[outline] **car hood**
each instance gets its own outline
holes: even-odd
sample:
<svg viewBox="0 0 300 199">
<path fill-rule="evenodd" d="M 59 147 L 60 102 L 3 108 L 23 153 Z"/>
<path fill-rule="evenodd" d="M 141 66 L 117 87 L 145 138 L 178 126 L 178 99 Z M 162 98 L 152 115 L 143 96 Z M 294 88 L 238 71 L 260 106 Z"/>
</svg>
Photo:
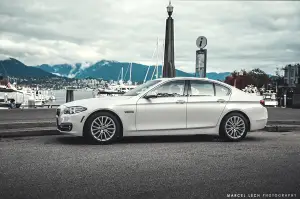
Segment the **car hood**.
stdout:
<svg viewBox="0 0 300 199">
<path fill-rule="evenodd" d="M 106 104 L 110 105 L 114 104 L 118 104 L 123 102 L 133 97 L 131 96 L 105 96 L 97 98 L 93 98 L 78 100 L 63 104 L 60 106 L 59 107 L 59 108 L 63 107 L 78 106 L 82 106 L 86 107 L 97 106 L 101 104 L 103 105 Z"/>
</svg>

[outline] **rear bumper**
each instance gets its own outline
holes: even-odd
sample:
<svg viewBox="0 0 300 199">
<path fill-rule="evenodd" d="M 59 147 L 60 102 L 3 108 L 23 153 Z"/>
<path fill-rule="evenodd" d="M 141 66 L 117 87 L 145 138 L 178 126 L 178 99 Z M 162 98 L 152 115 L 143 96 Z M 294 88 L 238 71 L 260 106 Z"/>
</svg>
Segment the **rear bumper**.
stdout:
<svg viewBox="0 0 300 199">
<path fill-rule="evenodd" d="M 251 130 L 249 131 L 252 131 L 264 129 L 267 124 L 268 119 L 261 119 L 259 120 L 253 120 L 251 123 Z"/>
</svg>

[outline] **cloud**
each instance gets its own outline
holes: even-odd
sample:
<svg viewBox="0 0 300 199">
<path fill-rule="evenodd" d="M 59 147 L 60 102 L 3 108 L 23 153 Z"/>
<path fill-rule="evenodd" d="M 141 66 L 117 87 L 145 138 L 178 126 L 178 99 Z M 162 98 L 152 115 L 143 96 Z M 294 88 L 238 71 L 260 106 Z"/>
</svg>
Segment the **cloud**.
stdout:
<svg viewBox="0 0 300 199">
<path fill-rule="evenodd" d="M 108 0 L 90 0 L 82 1 L 60 0 L 20 0 L 13 3 L 9 0 L 0 0 L 0 58 L 11 56 L 16 58 L 28 65 L 72 63 L 86 63 L 85 67 L 92 63 L 102 59 L 142 63 L 147 64 L 156 64 L 157 56 L 152 57 L 157 38 L 163 39 L 165 31 L 166 9 L 168 1 L 154 0 L 120 0 L 116 1 Z M 173 16 L 175 24 L 175 66 L 187 72 L 194 72 L 195 64 L 196 38 L 201 35 L 208 37 L 208 71 L 224 72 L 243 68 L 248 69 L 259 67 L 270 73 L 274 72 L 276 67 L 295 62 L 300 62 L 300 42 L 299 38 L 300 32 L 300 2 L 294 1 L 283 1 L 279 2 L 267 1 L 231 1 L 227 2 L 215 1 L 201 1 L 176 0 L 172 1 L 174 8 Z M 158 63 L 162 63 L 162 42 L 160 42 Z"/>
</svg>

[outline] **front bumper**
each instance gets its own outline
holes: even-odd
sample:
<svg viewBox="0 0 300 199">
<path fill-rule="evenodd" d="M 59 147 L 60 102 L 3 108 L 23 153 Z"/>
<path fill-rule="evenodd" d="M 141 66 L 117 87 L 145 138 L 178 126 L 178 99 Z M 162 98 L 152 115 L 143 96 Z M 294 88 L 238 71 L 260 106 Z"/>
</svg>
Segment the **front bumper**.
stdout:
<svg viewBox="0 0 300 199">
<path fill-rule="evenodd" d="M 73 125 L 72 123 L 64 123 L 58 124 L 57 122 L 57 129 L 60 131 L 68 132 L 72 131 Z"/>
<path fill-rule="evenodd" d="M 74 135 L 79 136 L 83 136 L 83 129 L 86 117 L 85 118 L 85 113 L 69 114 L 64 114 L 60 113 L 56 115 L 56 122 L 57 130 L 62 133 L 65 133 Z"/>
</svg>

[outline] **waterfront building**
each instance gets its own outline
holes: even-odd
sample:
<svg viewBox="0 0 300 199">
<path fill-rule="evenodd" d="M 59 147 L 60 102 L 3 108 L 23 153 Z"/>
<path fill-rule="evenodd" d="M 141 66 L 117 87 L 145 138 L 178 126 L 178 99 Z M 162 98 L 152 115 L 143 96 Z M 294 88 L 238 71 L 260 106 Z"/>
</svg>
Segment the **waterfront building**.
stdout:
<svg viewBox="0 0 300 199">
<path fill-rule="evenodd" d="M 284 85 L 288 87 L 298 87 L 296 86 L 300 84 L 300 64 L 297 64 L 293 65 L 288 65 L 285 67 L 284 68 Z"/>
</svg>

